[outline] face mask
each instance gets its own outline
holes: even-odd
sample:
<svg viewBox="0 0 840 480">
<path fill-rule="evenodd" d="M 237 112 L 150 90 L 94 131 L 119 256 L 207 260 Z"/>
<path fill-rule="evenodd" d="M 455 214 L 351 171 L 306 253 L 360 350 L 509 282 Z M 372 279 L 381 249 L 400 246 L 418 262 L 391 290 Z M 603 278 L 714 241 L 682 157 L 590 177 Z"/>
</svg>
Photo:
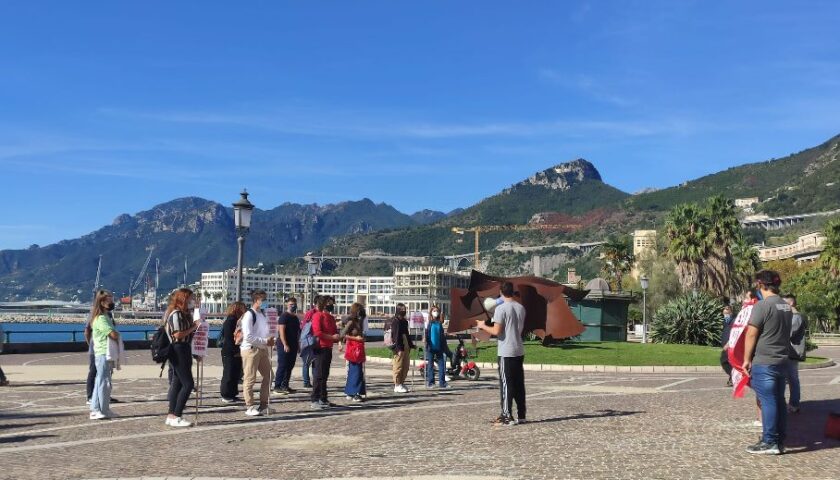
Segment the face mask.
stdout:
<svg viewBox="0 0 840 480">
<path fill-rule="evenodd" d="M 401 317 L 404 317 L 406 314 L 406 310 L 400 309 L 401 310 L 397 310 L 397 315 Z"/>
<path fill-rule="evenodd" d="M 334 305 L 331 304 L 326 306 L 326 311 L 331 313 L 332 312 L 334 311 Z"/>
<path fill-rule="evenodd" d="M 732 318 L 731 315 L 727 315 L 729 314 L 725 315 L 724 314 L 724 318 L 726 322 L 729 322 L 731 319 Z"/>
<path fill-rule="evenodd" d="M 115 303 L 113 302 L 109 302 L 106 307 L 107 311 L 113 311 L 115 308 Z"/>
<path fill-rule="evenodd" d="M 756 289 L 755 294 L 757 299 L 759 300 L 763 300 L 763 296 L 760 289 Z"/>
<path fill-rule="evenodd" d="M 296 313 L 297 311 L 297 306 L 296 304 L 292 304 L 291 306 L 290 304 L 289 311 L 291 313 Z"/>
<path fill-rule="evenodd" d="M 439 317 L 439 312 L 435 310 L 435 311 L 432 312 L 432 317 L 436 319 L 437 318 Z"/>
<path fill-rule="evenodd" d="M 260 310 L 264 310 L 268 308 L 267 302 L 266 304 L 265 301 L 262 301 L 259 308 Z"/>
</svg>

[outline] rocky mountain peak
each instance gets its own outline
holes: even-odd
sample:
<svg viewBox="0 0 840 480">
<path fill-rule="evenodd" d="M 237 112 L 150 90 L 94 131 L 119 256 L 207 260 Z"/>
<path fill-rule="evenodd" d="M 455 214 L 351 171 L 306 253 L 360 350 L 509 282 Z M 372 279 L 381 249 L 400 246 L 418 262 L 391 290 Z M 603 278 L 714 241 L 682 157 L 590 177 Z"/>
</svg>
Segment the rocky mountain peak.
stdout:
<svg viewBox="0 0 840 480">
<path fill-rule="evenodd" d="M 520 187 L 531 186 L 540 186 L 548 189 L 564 191 L 587 180 L 603 181 L 600 174 L 593 164 L 584 159 L 580 158 L 572 161 L 556 165 L 548 169 L 536 173 L 527 179 L 514 185 L 510 188 L 505 190 L 504 193 L 508 193 Z"/>
</svg>

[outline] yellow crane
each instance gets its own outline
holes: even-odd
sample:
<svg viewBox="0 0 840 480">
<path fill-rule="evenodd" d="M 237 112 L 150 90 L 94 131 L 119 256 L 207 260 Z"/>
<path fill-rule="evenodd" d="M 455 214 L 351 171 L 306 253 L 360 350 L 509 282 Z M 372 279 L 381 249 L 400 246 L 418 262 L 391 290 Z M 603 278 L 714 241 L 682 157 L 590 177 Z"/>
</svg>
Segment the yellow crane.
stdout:
<svg viewBox="0 0 840 480">
<path fill-rule="evenodd" d="M 499 231 L 524 231 L 537 230 L 546 231 L 581 228 L 580 224 L 525 224 L 523 225 L 483 225 L 472 227 L 452 227 L 451 230 L 454 234 L 463 235 L 468 232 L 475 232 L 475 241 L 474 264 L 477 269 L 479 264 L 479 258 L 480 252 L 479 247 L 480 233 Z"/>
</svg>

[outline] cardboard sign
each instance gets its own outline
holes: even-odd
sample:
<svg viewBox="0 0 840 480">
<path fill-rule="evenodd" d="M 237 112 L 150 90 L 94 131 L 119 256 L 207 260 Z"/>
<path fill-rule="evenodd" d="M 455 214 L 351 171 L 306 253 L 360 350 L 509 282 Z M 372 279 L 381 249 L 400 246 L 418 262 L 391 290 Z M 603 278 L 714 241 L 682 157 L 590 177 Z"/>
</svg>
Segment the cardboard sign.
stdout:
<svg viewBox="0 0 840 480">
<path fill-rule="evenodd" d="M 411 312 L 409 316 L 409 328 L 421 329 L 424 328 L 425 318 L 424 314 L 421 312 Z"/>
<path fill-rule="evenodd" d="M 278 321 L 279 317 L 278 312 L 276 308 L 268 308 L 264 311 L 268 322 L 269 332 L 269 337 L 277 337 L 278 333 Z"/>
<path fill-rule="evenodd" d="M 733 397 L 741 399 L 744 395 L 744 390 L 749 384 L 750 378 L 743 369 L 745 342 L 746 337 L 744 333 L 748 325 L 753 307 L 752 305 L 747 305 L 741 310 L 731 326 L 730 335 L 727 347 L 727 354 L 729 362 L 732 367 L 731 377 L 731 381 L 733 385 Z"/>
<path fill-rule="evenodd" d="M 194 314 L 194 318 L 198 323 L 198 327 L 194 333 L 191 346 L 192 348 L 192 354 L 199 357 L 205 357 L 207 352 L 209 337 L 209 333 L 210 329 L 209 324 L 206 320 L 206 313 L 202 309 L 196 308 Z"/>
</svg>

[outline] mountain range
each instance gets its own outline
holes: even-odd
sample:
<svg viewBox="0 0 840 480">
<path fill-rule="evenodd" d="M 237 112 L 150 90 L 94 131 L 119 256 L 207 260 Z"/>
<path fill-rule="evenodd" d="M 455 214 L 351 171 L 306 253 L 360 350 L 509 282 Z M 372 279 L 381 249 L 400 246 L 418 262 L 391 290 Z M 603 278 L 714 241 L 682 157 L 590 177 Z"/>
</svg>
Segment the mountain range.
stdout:
<svg viewBox="0 0 840 480">
<path fill-rule="evenodd" d="M 450 229 L 455 226 L 522 224 L 550 217 L 552 223 L 574 224 L 577 228 L 546 232 L 495 232 L 482 235 L 482 249 L 491 248 L 506 238 L 520 243 L 543 244 L 548 241 L 599 240 L 612 233 L 624 232 L 658 222 L 672 206 L 720 194 L 731 198 L 760 197 L 759 212 L 776 215 L 836 209 L 840 204 L 840 135 L 820 145 L 780 159 L 744 165 L 661 190 L 646 190 L 633 196 L 605 183 L 594 165 L 583 159 L 562 163 L 535 174 L 467 208 L 446 213 L 424 209 L 409 216 L 386 204 L 365 199 L 321 206 L 286 203 L 269 210 L 255 210 L 245 252 L 250 266 L 261 260 L 274 262 L 316 251 L 353 256 L 367 250 L 381 250 L 394 255 L 436 255 L 471 252 L 472 241 L 458 242 Z M 136 279 L 150 250 L 152 257 L 161 260 L 161 287 L 176 286 L 187 262 L 189 282 L 197 280 L 201 272 L 228 269 L 235 265 L 235 240 L 231 208 L 209 200 L 190 197 L 173 200 L 136 214 L 120 214 L 113 223 L 87 235 L 42 247 L 36 245 L 24 250 L 0 250 L 0 299 L 19 300 L 30 298 L 87 298 L 93 285 L 100 253 L 103 257 L 101 284 L 118 292 L 126 292 L 131 281 Z"/>
</svg>

